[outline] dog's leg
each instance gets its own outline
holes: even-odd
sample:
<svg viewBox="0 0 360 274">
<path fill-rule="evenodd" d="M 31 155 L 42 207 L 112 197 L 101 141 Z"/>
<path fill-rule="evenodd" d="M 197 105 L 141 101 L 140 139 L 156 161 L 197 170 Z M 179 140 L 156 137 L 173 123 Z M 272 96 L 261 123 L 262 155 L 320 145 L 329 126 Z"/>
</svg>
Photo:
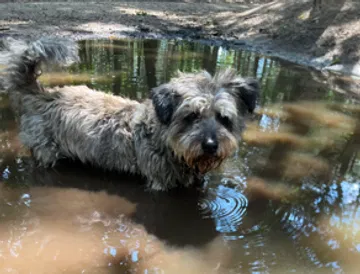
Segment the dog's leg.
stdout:
<svg viewBox="0 0 360 274">
<path fill-rule="evenodd" d="M 54 143 L 46 143 L 42 144 L 33 144 L 33 145 L 30 150 L 32 157 L 35 158 L 38 163 L 39 166 L 47 168 L 50 167 L 54 167 L 57 162 L 60 158 L 62 158 L 57 145 Z"/>
<path fill-rule="evenodd" d="M 188 187 L 194 183 L 194 177 L 184 174 L 180 174 L 178 168 L 172 166 L 176 163 L 171 162 L 168 158 L 159 156 L 158 160 L 153 162 L 148 161 L 147 168 L 141 169 L 145 166 L 140 166 L 141 170 L 141 173 L 145 175 L 148 181 L 147 186 L 149 188 L 156 191 L 166 191 L 173 188 L 177 187 L 179 183 L 183 186 Z M 154 159 L 154 155 L 152 155 L 152 159 Z"/>
<path fill-rule="evenodd" d="M 38 161 L 41 166 L 46 167 L 53 167 L 56 163 L 61 157 L 60 150 L 58 146 L 53 140 L 50 130 L 47 130 L 45 120 L 39 115 L 32 115 L 30 116 L 22 116 L 21 121 L 20 132 L 19 137 L 22 143 L 28 147 L 29 147 L 32 152 L 33 157 Z"/>
<path fill-rule="evenodd" d="M 40 166 L 47 168 L 48 167 L 54 167 L 58 160 L 61 158 L 59 152 L 57 148 L 54 144 L 45 144 L 47 145 L 40 146 L 33 148 L 33 157 L 38 161 Z"/>
<path fill-rule="evenodd" d="M 143 159 L 138 157 L 138 164 L 140 171 L 147 179 L 147 187 L 153 190 L 158 191 L 165 191 L 172 188 L 176 186 L 176 178 L 178 178 L 174 172 L 170 167 L 167 162 L 167 160 L 160 156 L 150 155 L 153 157 L 143 157 L 146 155 L 142 154 Z"/>
<path fill-rule="evenodd" d="M 169 171 L 164 172 L 163 170 L 162 174 L 160 174 L 158 172 L 154 172 L 153 168 L 152 172 L 147 171 L 146 173 L 147 181 L 147 187 L 152 190 L 157 191 L 165 191 L 172 188 L 176 186 L 176 182 L 173 181 L 175 180 L 169 180 L 170 178 L 174 178 L 172 174 L 169 174 Z M 165 173 L 166 174 L 168 175 L 166 177 Z"/>
</svg>

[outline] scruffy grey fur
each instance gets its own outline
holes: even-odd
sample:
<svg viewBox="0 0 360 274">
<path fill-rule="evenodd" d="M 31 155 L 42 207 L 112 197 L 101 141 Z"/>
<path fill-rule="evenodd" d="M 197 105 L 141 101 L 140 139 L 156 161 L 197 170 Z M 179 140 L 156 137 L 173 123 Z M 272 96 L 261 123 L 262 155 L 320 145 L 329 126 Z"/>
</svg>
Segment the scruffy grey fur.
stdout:
<svg viewBox="0 0 360 274">
<path fill-rule="evenodd" d="M 61 158 L 73 158 L 109 170 L 114 170 L 141 174 L 147 178 L 148 186 L 155 190 L 166 190 L 180 185 L 187 186 L 202 178 L 205 173 L 217 167 L 236 150 L 244 124 L 244 115 L 254 110 L 260 87 L 255 79 L 239 77 L 234 70 L 228 69 L 220 71 L 213 77 L 205 71 L 191 74 L 180 73 L 170 81 L 152 90 L 151 98 L 142 103 L 117 96 L 110 95 L 90 89 L 85 86 L 69 86 L 44 89 L 36 79 L 39 75 L 38 68 L 41 62 L 48 63 L 65 64 L 70 60 L 78 60 L 76 44 L 66 40 L 53 38 L 43 38 L 32 43 L 11 42 L 8 46 L 7 55 L 9 66 L 6 73 L 5 86 L 10 96 L 13 107 L 20 117 L 20 137 L 23 144 L 30 148 L 34 157 L 45 167 L 52 166 Z"/>
</svg>

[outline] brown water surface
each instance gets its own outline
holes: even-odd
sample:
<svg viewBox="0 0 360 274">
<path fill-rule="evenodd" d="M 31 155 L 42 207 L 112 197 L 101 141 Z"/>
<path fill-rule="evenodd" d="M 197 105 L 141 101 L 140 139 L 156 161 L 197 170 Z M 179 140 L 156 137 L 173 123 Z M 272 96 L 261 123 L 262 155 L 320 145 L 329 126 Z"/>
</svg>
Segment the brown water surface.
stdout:
<svg viewBox="0 0 360 274">
<path fill-rule="evenodd" d="M 166 81 L 178 70 L 189 71 L 205 69 L 212 73 L 224 66 L 234 66 L 242 76 L 256 76 L 261 83 L 263 92 L 256 114 L 249 122 L 239 149 L 220 170 L 208 175 L 204 189 L 174 190 L 168 193 L 149 193 L 139 178 L 107 173 L 77 164 L 64 162 L 52 169 L 38 168 L 17 139 L 17 127 L 5 94 L 0 97 L 0 273 L 291 273 L 356 273 L 360 260 L 360 213 L 359 206 L 360 160 L 358 151 L 360 142 L 360 108 L 353 89 L 358 83 L 341 85 L 342 81 L 332 77 L 330 81 L 318 73 L 249 52 L 228 50 L 224 48 L 178 41 L 127 40 L 80 41 L 81 62 L 64 71 L 48 71 L 40 78 L 45 85 L 68 84 L 85 84 L 93 88 L 141 100 L 147 97 L 149 89 Z"/>
</svg>

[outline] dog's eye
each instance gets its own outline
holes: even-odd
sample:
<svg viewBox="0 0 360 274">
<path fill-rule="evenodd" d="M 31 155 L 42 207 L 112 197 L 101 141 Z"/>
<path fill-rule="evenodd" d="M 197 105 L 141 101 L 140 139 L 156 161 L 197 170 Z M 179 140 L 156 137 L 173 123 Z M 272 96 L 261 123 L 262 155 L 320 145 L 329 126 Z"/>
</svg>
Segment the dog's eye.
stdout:
<svg viewBox="0 0 360 274">
<path fill-rule="evenodd" d="M 190 115 L 185 116 L 184 120 L 188 122 L 191 122 L 195 120 L 199 117 L 199 113 L 197 113 L 193 112 L 193 113 L 188 114 Z"/>
<path fill-rule="evenodd" d="M 225 127 L 230 130 L 232 130 L 232 125 L 233 127 L 231 120 L 229 118 L 218 113 L 216 116 L 217 120 Z"/>
</svg>

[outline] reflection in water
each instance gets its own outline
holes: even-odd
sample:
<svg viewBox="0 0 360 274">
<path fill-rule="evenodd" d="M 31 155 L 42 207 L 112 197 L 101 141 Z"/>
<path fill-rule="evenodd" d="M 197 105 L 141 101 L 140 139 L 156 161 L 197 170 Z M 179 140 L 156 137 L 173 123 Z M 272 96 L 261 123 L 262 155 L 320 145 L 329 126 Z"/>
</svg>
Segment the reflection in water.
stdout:
<svg viewBox="0 0 360 274">
<path fill-rule="evenodd" d="M 140 100 L 147 98 L 151 88 L 167 81 L 178 71 L 191 71 L 206 69 L 213 74 L 221 66 L 232 66 L 245 76 L 256 76 L 261 82 L 263 92 L 259 108 L 249 122 L 238 151 L 219 172 L 210 173 L 203 189 L 174 190 L 168 193 L 145 192 L 141 179 L 117 174 L 110 174 L 74 163 L 65 162 L 52 170 L 39 169 L 17 139 L 17 128 L 5 94 L 0 97 L 0 272 L 19 273 L 284 273 L 292 272 L 311 273 L 345 272 L 356 273 L 357 262 L 360 258 L 359 188 L 360 168 L 359 148 L 360 140 L 360 108 L 356 99 L 337 92 L 346 89 L 333 79 L 329 86 L 320 74 L 248 52 L 228 50 L 218 47 L 178 41 L 131 40 L 80 41 L 80 63 L 62 71 L 49 69 L 40 78 L 45 85 L 86 84 L 90 87 Z"/>
<path fill-rule="evenodd" d="M 223 233 L 237 231 L 241 223 L 242 218 L 245 213 L 247 205 L 247 201 L 246 197 L 239 192 L 231 188 L 226 187 L 220 184 L 216 189 L 210 189 L 209 192 L 210 195 L 201 201 L 200 202 L 200 207 L 202 211 L 204 217 L 214 218 L 216 225 L 216 230 Z"/>
<path fill-rule="evenodd" d="M 215 230 L 211 219 L 203 219 L 197 207 L 197 202 L 205 194 L 194 189 L 178 191 L 174 193 L 146 193 L 137 178 L 126 176 L 118 183 L 118 177 L 111 174 L 104 174 L 99 171 L 83 169 L 76 164 L 72 166 L 59 166 L 55 172 L 34 168 L 30 159 L 26 159 L 26 177 L 18 176 L 22 174 L 15 172 L 11 175 L 14 179 L 4 180 L 1 190 L 0 203 L 1 213 L 0 236 L 7 241 L 0 242 L 1 258 L 4 264 L 15 271 L 32 271 L 38 273 L 44 266 L 49 265 L 51 270 L 68 273 L 80 273 L 84 271 L 92 273 L 125 273 L 142 273 L 146 270 L 153 271 L 157 268 L 174 273 L 185 271 L 189 273 L 209 272 L 213 269 L 226 262 L 227 254 L 224 244 Z M 214 260 L 211 264 L 205 260 L 209 256 Z M 188 265 L 182 266 L 182 260 L 190 261 Z M 34 252 L 37 260 L 33 260 Z M 14 183 L 19 184 L 14 189 Z M 175 249 L 175 245 L 182 248 Z M 37 264 L 41 261 L 42 265 Z"/>
</svg>

